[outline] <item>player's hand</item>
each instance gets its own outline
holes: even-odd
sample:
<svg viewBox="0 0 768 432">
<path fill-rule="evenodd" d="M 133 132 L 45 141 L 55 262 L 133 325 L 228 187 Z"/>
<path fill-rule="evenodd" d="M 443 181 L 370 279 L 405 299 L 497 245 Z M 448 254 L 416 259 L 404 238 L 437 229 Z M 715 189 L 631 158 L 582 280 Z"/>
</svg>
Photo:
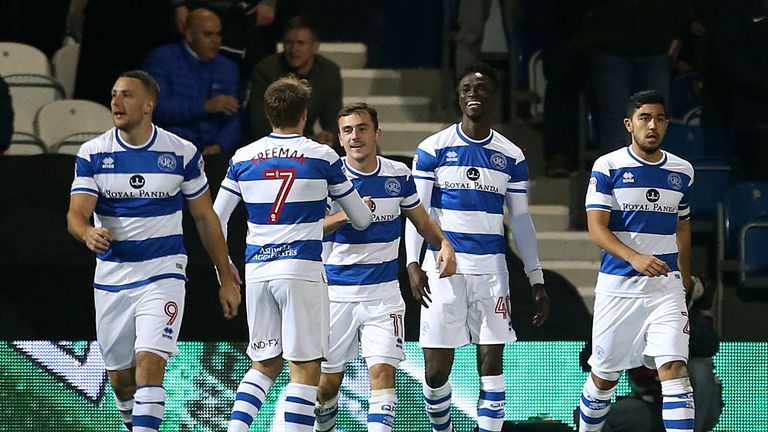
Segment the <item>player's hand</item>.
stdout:
<svg viewBox="0 0 768 432">
<path fill-rule="evenodd" d="M 112 234 L 108 229 L 101 227 L 91 227 L 86 230 L 83 240 L 87 247 L 92 251 L 96 253 L 103 253 L 107 251 L 112 240 Z"/>
<path fill-rule="evenodd" d="M 635 270 L 647 276 L 653 277 L 658 276 L 667 276 L 671 269 L 667 263 L 652 255 L 636 254 L 630 258 L 628 262 L 632 265 Z"/>
<path fill-rule="evenodd" d="M 373 201 L 370 196 L 366 196 L 362 197 L 363 202 L 365 203 L 368 208 L 372 211 L 374 210 L 374 206 Z"/>
<path fill-rule="evenodd" d="M 235 97 L 223 94 L 214 96 L 205 102 L 205 111 L 209 113 L 223 113 L 229 115 L 235 114 L 239 109 L 239 101 Z"/>
<path fill-rule="evenodd" d="M 254 15 L 256 26 L 267 26 L 273 23 L 275 18 L 275 10 L 272 6 L 259 3 L 254 7 L 249 10 L 244 14 L 249 15 Z"/>
<path fill-rule="evenodd" d="M 242 282 L 237 269 L 231 262 L 230 267 L 228 272 L 217 272 L 217 276 L 220 280 L 219 298 L 224 317 L 228 320 L 233 319 L 237 314 L 239 305 L 241 301 L 241 294 L 240 289 Z"/>
<path fill-rule="evenodd" d="M 536 312 L 532 320 L 532 324 L 537 327 L 542 326 L 548 317 L 550 310 L 550 301 L 543 284 L 537 284 L 532 287 L 532 295 L 536 308 Z"/>
<path fill-rule="evenodd" d="M 412 262 L 407 267 L 413 298 L 421 305 L 426 308 L 429 308 L 429 304 L 431 300 L 430 296 L 431 292 L 429 287 L 426 273 L 422 270 L 417 262 Z"/>
<path fill-rule="evenodd" d="M 457 265 L 456 262 L 454 247 L 446 240 L 441 246 L 441 247 L 436 258 L 436 263 L 435 267 L 439 272 L 439 277 L 442 278 L 449 277 L 455 274 Z"/>
<path fill-rule="evenodd" d="M 223 150 L 221 145 L 217 144 L 213 144 L 209 146 L 208 146 L 203 149 L 201 153 L 203 156 L 210 155 L 221 154 Z"/>
</svg>

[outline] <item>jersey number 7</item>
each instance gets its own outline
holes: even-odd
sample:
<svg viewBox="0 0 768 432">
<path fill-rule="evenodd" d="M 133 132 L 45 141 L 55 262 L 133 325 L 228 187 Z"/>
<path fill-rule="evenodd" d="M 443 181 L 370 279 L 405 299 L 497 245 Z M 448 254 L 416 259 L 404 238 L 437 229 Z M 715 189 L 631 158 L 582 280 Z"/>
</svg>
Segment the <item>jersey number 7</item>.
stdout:
<svg viewBox="0 0 768 432">
<path fill-rule="evenodd" d="M 264 177 L 270 179 L 278 179 L 282 181 L 268 218 L 268 223 L 275 223 L 279 222 L 282 211 L 287 199 L 287 197 L 293 185 L 296 175 L 295 169 L 268 169 L 263 172 Z"/>
</svg>

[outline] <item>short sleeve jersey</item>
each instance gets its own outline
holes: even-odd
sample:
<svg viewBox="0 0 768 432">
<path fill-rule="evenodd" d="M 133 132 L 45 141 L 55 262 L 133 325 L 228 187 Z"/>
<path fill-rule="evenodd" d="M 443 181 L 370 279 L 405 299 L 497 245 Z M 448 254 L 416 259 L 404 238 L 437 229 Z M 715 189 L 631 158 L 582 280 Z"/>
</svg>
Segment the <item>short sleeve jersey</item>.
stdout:
<svg viewBox="0 0 768 432">
<path fill-rule="evenodd" d="M 609 229 L 626 245 L 639 253 L 653 255 L 666 262 L 673 271 L 670 277 L 681 282 L 678 265 L 678 252 L 676 240 L 677 224 L 679 220 L 688 220 L 690 216 L 688 197 L 690 188 L 693 184 L 694 172 L 692 165 L 683 159 L 665 151 L 662 158 L 658 163 L 650 163 L 643 160 L 628 146 L 602 156 L 594 164 L 586 196 L 586 211 L 610 211 Z M 650 290 L 664 288 L 667 278 L 647 277 L 638 272 L 627 262 L 603 251 L 596 292 L 632 297 L 647 295 Z"/>
<path fill-rule="evenodd" d="M 365 230 L 359 231 L 346 224 L 324 238 L 324 258 L 329 286 L 329 296 L 332 301 L 366 301 L 384 298 L 399 293 L 398 274 L 398 256 L 402 225 L 402 211 L 417 207 L 420 203 L 410 170 L 402 163 L 379 157 L 377 169 L 371 173 L 359 172 L 350 167 L 345 159 L 346 174 L 361 196 L 370 196 L 373 202 L 373 217 L 371 225 Z M 339 203 L 332 203 L 330 213 L 341 211 Z"/>
<path fill-rule="evenodd" d="M 527 193 L 528 167 L 522 150 L 493 129 L 487 139 L 476 141 L 466 136 L 458 123 L 429 137 L 418 146 L 414 160 L 413 176 L 418 181 L 428 181 L 433 183 L 432 197 L 429 204 L 431 216 L 437 221 L 455 248 L 457 263 L 457 273 L 472 274 L 482 274 L 507 272 L 505 254 L 506 249 L 503 220 L 506 193 Z M 425 270 L 433 268 L 434 264 L 426 259 L 422 266 Z"/>
<path fill-rule="evenodd" d="M 271 134 L 238 150 L 232 158 L 225 178 L 222 182 L 220 193 L 232 193 L 244 201 L 248 216 L 248 229 L 245 258 L 247 283 L 280 279 L 297 279 L 313 281 L 325 281 L 325 274 L 322 261 L 322 226 L 325 215 L 327 198 L 340 198 L 352 192 L 354 188 L 344 174 L 342 161 L 331 148 L 299 135 Z"/>
<path fill-rule="evenodd" d="M 75 174 L 70 194 L 89 194 L 98 197 L 94 213 L 94 224 L 108 229 L 113 236 L 107 252 L 98 254 L 94 283 L 96 289 L 115 291 L 139 287 L 160 279 L 172 278 L 186 280 L 185 272 L 187 258 L 183 243 L 182 214 L 184 199 L 195 199 L 209 189 L 201 156 L 193 144 L 154 125 L 151 137 L 145 145 L 137 147 L 126 144 L 120 137 L 118 129 L 114 128 L 82 145 L 76 157 Z"/>
</svg>

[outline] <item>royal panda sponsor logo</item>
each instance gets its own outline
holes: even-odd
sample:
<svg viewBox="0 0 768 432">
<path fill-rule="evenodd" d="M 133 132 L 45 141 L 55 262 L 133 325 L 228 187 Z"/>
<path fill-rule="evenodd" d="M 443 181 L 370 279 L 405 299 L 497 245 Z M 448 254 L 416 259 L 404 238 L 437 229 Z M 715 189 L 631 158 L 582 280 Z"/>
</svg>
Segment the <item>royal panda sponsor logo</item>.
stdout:
<svg viewBox="0 0 768 432">
<path fill-rule="evenodd" d="M 130 186 L 135 189 L 140 189 L 144 187 L 146 182 L 145 178 L 142 176 L 137 174 L 130 177 L 129 182 Z"/>
<path fill-rule="evenodd" d="M 472 167 L 467 170 L 466 175 L 469 180 L 475 181 L 479 179 L 480 177 L 480 173 L 478 169 L 474 167 Z"/>
<path fill-rule="evenodd" d="M 656 203 L 660 198 L 660 194 L 658 190 L 656 189 L 651 188 L 646 191 L 646 198 L 648 202 L 652 203 Z"/>
</svg>

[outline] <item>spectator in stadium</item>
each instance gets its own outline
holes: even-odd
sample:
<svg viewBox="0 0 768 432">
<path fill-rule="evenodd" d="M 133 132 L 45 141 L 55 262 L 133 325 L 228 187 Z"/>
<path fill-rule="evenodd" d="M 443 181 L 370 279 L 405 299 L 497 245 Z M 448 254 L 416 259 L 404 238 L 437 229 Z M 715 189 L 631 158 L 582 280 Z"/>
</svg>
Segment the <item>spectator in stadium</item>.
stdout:
<svg viewBox="0 0 768 432">
<path fill-rule="evenodd" d="M 267 86 L 279 78 L 291 74 L 307 80 L 312 89 L 307 120 L 304 130 L 304 135 L 324 144 L 333 144 L 338 133 L 337 115 L 342 106 L 342 83 L 339 65 L 318 53 L 320 42 L 317 29 L 308 17 L 298 16 L 289 20 L 285 27 L 283 41 L 283 52 L 272 55 L 264 59 L 256 65 L 251 76 L 249 106 L 251 130 L 254 138 L 258 139 L 270 133 L 271 128 L 264 111 L 263 97 Z M 314 129 L 315 121 L 319 121 L 321 130 L 315 134 Z"/>
<path fill-rule="evenodd" d="M 0 75 L 0 154 L 2 154 L 9 148 L 13 132 L 14 112 L 12 106 L 12 102 L 8 86 L 4 79 Z"/>
<path fill-rule="evenodd" d="M 218 53 L 221 43 L 221 22 L 217 15 L 209 10 L 200 8 L 192 11 L 188 16 L 184 42 L 159 47 L 150 53 L 145 62 L 144 68 L 157 80 L 163 93 L 157 107 L 155 118 L 158 125 L 194 143 L 204 155 L 233 152 L 240 145 L 240 133 L 239 74 L 235 64 Z"/>
<path fill-rule="evenodd" d="M 220 53 L 234 62 L 239 68 L 241 81 L 245 82 L 256 63 L 266 56 L 275 52 L 275 43 L 279 35 L 272 26 L 275 19 L 275 11 L 277 0 L 252 0 L 248 1 L 238 0 L 171 0 L 175 7 L 175 16 L 178 33 L 185 34 L 186 22 L 189 12 L 197 8 L 206 8 L 216 13 L 222 21 L 222 43 Z"/>
<path fill-rule="evenodd" d="M 628 145 L 627 134 L 622 122 L 625 115 L 625 101 L 635 92 L 642 89 L 652 89 L 658 91 L 665 100 L 669 100 L 672 59 L 676 56 L 682 35 L 687 31 L 687 16 L 683 2 L 660 0 L 647 0 L 640 8 L 635 0 L 587 0 L 581 25 L 575 37 L 576 46 L 588 54 L 590 82 L 594 89 L 596 100 L 597 134 L 600 150 L 605 153 Z"/>
<path fill-rule="evenodd" d="M 730 141 L 732 149 L 742 164 L 746 179 L 754 180 L 768 180 L 768 170 L 765 165 L 768 160 L 768 42 L 765 28 L 768 23 L 768 4 L 762 0 L 735 0 L 727 3 L 722 3 L 717 13 L 713 39 L 715 46 L 715 56 L 728 85 L 733 113 L 732 123 L 730 129 Z"/>
</svg>

